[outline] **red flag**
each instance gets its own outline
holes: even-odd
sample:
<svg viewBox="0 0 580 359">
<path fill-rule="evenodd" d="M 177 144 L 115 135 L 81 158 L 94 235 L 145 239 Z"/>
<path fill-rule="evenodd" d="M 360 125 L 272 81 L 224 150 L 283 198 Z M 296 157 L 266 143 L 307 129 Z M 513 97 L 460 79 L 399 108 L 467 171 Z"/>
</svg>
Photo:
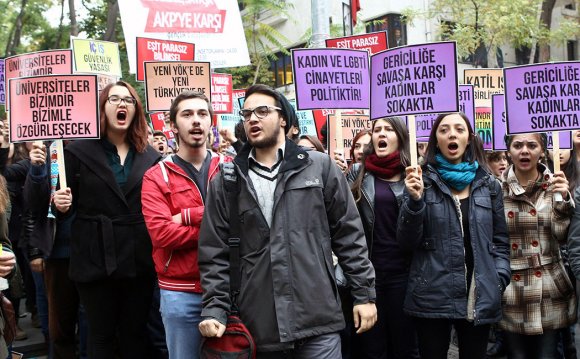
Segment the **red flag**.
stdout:
<svg viewBox="0 0 580 359">
<path fill-rule="evenodd" d="M 355 26 L 357 22 L 357 12 L 361 10 L 360 1 L 361 0 L 350 0 L 351 16 L 353 26 Z"/>
</svg>

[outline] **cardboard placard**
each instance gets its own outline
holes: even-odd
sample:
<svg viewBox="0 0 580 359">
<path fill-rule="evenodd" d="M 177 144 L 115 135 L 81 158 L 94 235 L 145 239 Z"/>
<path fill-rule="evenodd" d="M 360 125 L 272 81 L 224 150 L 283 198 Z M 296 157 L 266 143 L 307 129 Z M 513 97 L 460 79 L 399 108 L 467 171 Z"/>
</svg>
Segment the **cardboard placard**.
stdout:
<svg viewBox="0 0 580 359">
<path fill-rule="evenodd" d="M 457 112 L 459 108 L 457 73 L 456 42 L 439 42 L 434 43 L 404 46 L 384 51 L 371 57 L 371 119 L 377 119 L 382 117 L 436 113 Z"/>
<path fill-rule="evenodd" d="M 7 86 L 9 79 L 33 76 L 58 75 L 72 74 L 73 70 L 72 50 L 68 49 L 60 49 L 58 50 L 42 51 L 12 56 L 8 57 L 4 60 L 5 68 L 5 78 Z M 10 110 L 9 94 L 7 91 L 6 106 L 6 111 Z"/>
<path fill-rule="evenodd" d="M 350 155 L 350 149 L 352 146 L 352 140 L 357 133 L 362 130 L 371 130 L 372 126 L 372 122 L 368 115 L 351 115 L 341 114 L 342 130 L 342 138 L 345 160 L 351 160 Z M 334 140 L 337 136 L 334 124 L 336 120 L 334 113 L 327 116 L 328 125 L 327 125 L 328 153 L 333 154 L 335 149 L 337 148 L 336 143 Z"/>
<path fill-rule="evenodd" d="M 580 129 L 580 62 L 559 62 L 513 67 L 504 69 L 506 116 L 507 131 L 509 134 L 558 131 Z"/>
<path fill-rule="evenodd" d="M 296 92 L 297 108 L 301 110 L 316 109 L 368 109 L 370 104 L 369 89 L 369 79 L 368 52 L 362 50 L 340 49 L 327 48 L 329 49 L 292 49 L 292 62 Z"/>
<path fill-rule="evenodd" d="M 328 39 L 325 40 L 327 48 L 343 48 L 363 50 L 368 51 L 371 55 L 388 49 L 387 31 L 380 31 L 376 32 L 358 35 Z"/>
<path fill-rule="evenodd" d="M 98 98 L 97 79 L 96 75 L 55 75 L 10 79 L 9 84 L 10 100 L 10 142 L 17 142 L 43 140 L 72 139 L 96 139 L 100 137 L 99 105 Z"/>
<path fill-rule="evenodd" d="M 91 73 L 102 74 L 122 78 L 122 73 L 120 60 L 119 47 L 117 43 L 90 39 L 71 38 L 71 47 L 73 51 L 74 59 L 74 68 L 76 73 Z"/>
<path fill-rule="evenodd" d="M 130 69 L 131 74 L 136 72 L 136 42 L 128 40 L 140 37 L 148 37 L 168 40 L 195 43 L 195 61 L 210 62 L 213 68 L 235 67 L 249 65 L 250 61 L 242 20 L 237 2 L 228 0 L 194 1 L 172 0 L 124 0 L 118 1 L 123 30 L 125 37 Z"/>
<path fill-rule="evenodd" d="M 232 94 L 233 90 L 232 83 L 232 75 L 228 74 L 216 73 L 211 73 L 211 96 L 213 109 L 215 114 L 228 113 L 232 113 L 233 109 L 233 101 Z"/>
<path fill-rule="evenodd" d="M 145 62 L 145 78 L 147 105 L 147 112 L 162 111 L 168 111 L 174 98 L 182 92 L 187 90 L 201 92 L 205 94 L 211 102 L 211 71 L 209 62 Z"/>
<path fill-rule="evenodd" d="M 195 49 L 195 45 L 192 43 L 177 41 L 164 40 L 140 37 L 136 37 L 136 42 L 136 53 L 137 57 L 136 62 L 137 66 L 136 81 L 144 81 L 144 61 L 194 61 Z"/>
</svg>

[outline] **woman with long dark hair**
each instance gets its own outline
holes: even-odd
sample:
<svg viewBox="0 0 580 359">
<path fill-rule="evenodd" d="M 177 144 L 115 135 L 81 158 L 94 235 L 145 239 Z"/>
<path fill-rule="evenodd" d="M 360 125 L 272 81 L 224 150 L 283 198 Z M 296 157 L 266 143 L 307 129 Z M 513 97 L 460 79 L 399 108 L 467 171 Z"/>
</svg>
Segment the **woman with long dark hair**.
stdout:
<svg viewBox="0 0 580 359">
<path fill-rule="evenodd" d="M 381 319 L 372 329 L 360 336 L 359 345 L 354 348 L 361 358 L 382 358 L 386 357 L 405 358 L 419 358 L 415 330 L 411 319 L 403 313 L 403 304 L 409 275 L 410 253 L 402 250 L 396 240 L 397 218 L 404 191 L 404 168 L 410 164 L 408 129 L 399 117 L 390 117 L 373 121 L 370 143 L 366 146 L 360 163 L 354 164 L 347 176 L 351 186 L 363 224 L 371 261 L 375 269 L 376 276 L 377 306 L 378 315 Z"/>
<path fill-rule="evenodd" d="M 506 137 L 506 143 L 512 164 L 502 175 L 505 210 L 509 233 L 510 247 L 511 282 L 503 296 L 503 319 L 499 325 L 504 331 L 509 358 L 534 358 L 543 359 L 558 358 L 557 345 L 559 338 L 559 329 L 572 325 L 576 318 L 576 300 L 572 284 L 567 275 L 560 253 L 560 243 L 565 243 L 571 218 L 574 210 L 573 199 L 569 191 L 569 183 L 563 171 L 553 173 L 540 162 L 545 155 L 547 141 L 545 134 L 532 133 L 515 135 Z"/>
<path fill-rule="evenodd" d="M 413 317 L 417 329 L 420 353 L 423 359 L 436 358 L 446 358 L 450 340 L 451 326 L 455 327 L 458 337 L 459 357 L 472 359 L 485 358 L 490 324 L 501 320 L 501 294 L 509 282 L 510 275 L 508 242 L 501 187 L 499 183 L 485 168 L 485 159 L 481 142 L 474 133 L 466 116 L 460 113 L 438 115 L 430 134 L 424 169 L 410 166 L 406 168 L 406 194 L 400 211 L 397 238 L 402 247 L 413 252 L 408 288 L 404 306 L 405 312 Z"/>
<path fill-rule="evenodd" d="M 117 341 L 121 358 L 148 358 L 146 327 L 154 285 L 155 275 L 152 259 L 152 245 L 142 216 L 141 197 L 142 179 L 145 171 L 159 160 L 161 156 L 147 143 L 147 126 L 141 102 L 134 88 L 126 82 L 119 81 L 104 88 L 100 95 L 101 139 L 76 141 L 68 145 L 65 150 L 66 175 L 69 187 L 55 192 L 54 203 L 60 213 L 76 213 L 71 229 L 70 277 L 76 282 L 83 305 L 86 311 L 89 330 L 89 358 L 114 358 Z"/>
</svg>

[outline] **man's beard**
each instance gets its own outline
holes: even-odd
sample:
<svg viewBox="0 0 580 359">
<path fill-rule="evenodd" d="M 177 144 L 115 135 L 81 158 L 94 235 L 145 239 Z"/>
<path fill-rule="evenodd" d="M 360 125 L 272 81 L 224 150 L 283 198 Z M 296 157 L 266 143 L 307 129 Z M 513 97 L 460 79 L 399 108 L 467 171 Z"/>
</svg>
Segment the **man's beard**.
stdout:
<svg viewBox="0 0 580 359">
<path fill-rule="evenodd" d="M 269 136 L 259 140 L 255 141 L 249 138 L 248 139 L 249 144 L 253 147 L 262 149 L 263 148 L 269 148 L 274 146 L 277 144 L 279 135 L 280 135 L 281 128 L 280 126 L 276 126 L 276 128 L 274 132 Z"/>
</svg>

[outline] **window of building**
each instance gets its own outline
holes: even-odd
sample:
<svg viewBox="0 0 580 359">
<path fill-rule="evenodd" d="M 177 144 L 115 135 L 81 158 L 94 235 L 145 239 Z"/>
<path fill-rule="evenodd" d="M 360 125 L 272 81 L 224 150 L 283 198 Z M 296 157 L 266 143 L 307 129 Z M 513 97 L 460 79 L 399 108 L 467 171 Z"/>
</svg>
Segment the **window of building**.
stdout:
<svg viewBox="0 0 580 359">
<path fill-rule="evenodd" d="M 565 4 L 565 8 L 570 10 L 574 10 L 576 9 L 576 5 L 574 1 L 570 3 L 566 5 Z"/>
<path fill-rule="evenodd" d="M 567 42 L 567 57 L 568 61 L 574 61 L 579 59 L 578 48 L 578 41 L 574 40 L 570 40 L 568 41 Z"/>
<path fill-rule="evenodd" d="M 286 55 L 281 52 L 275 53 L 277 60 L 270 60 L 270 70 L 272 71 L 274 79 L 275 87 L 279 87 L 293 83 L 293 75 L 291 59 L 291 55 Z M 296 47 L 297 48 L 301 48 L 305 46 L 305 43 Z"/>
<path fill-rule="evenodd" d="M 406 45 L 407 41 L 406 25 L 402 22 L 400 14 L 388 14 L 383 16 L 370 20 L 365 23 L 367 33 L 381 31 L 387 31 L 387 35 L 389 48 Z"/>
</svg>

